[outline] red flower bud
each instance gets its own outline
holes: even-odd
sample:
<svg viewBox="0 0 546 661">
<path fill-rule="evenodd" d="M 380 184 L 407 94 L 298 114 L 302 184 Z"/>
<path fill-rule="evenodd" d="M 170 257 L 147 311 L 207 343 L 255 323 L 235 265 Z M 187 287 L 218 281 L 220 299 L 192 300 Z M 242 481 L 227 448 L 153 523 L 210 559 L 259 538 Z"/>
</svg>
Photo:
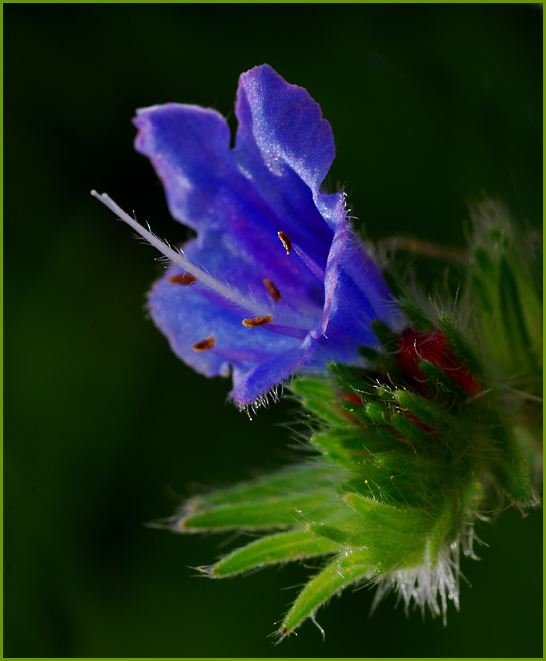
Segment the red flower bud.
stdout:
<svg viewBox="0 0 546 661">
<path fill-rule="evenodd" d="M 473 376 L 460 362 L 453 352 L 445 335 L 441 330 L 437 330 L 420 333 L 412 328 L 407 328 L 401 335 L 399 339 L 398 368 L 406 375 L 425 385 L 426 377 L 418 367 L 418 363 L 422 360 L 426 360 L 439 368 L 455 383 L 462 389 L 473 396 L 479 392 L 480 388 Z"/>
</svg>

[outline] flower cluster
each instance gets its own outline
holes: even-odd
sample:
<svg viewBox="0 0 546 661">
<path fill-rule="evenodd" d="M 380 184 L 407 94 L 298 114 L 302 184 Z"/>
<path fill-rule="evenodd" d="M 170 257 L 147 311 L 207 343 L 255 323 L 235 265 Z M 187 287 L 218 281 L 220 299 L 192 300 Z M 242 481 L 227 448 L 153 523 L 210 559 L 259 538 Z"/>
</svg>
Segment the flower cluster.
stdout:
<svg viewBox="0 0 546 661">
<path fill-rule="evenodd" d="M 333 131 L 306 90 L 287 83 L 267 64 L 241 75 L 236 106 L 238 128 L 233 149 L 226 120 L 214 110 L 172 103 L 138 111 L 136 149 L 151 160 L 164 185 L 171 214 L 198 234 L 181 249 L 173 249 L 122 211 L 108 196 L 92 193 L 168 257 L 171 265 L 149 294 L 150 314 L 180 358 L 204 376 L 233 374 L 232 398 L 242 407 L 256 406 L 287 379 L 294 378 L 291 388 L 305 410 L 313 459 L 265 477 L 188 501 L 166 527 L 178 532 L 246 530 L 265 534 L 201 571 L 218 579 L 262 566 L 310 557 L 324 557 L 325 567 L 305 586 L 277 632 L 281 638 L 289 634 L 333 595 L 349 585 L 368 581 L 379 585 L 374 606 L 392 588 L 404 602 L 445 618 L 448 599 L 458 607 L 459 552 L 473 556 L 474 523 L 505 497 L 522 510 L 540 503 L 530 472 L 539 465 L 537 418 L 542 309 L 533 274 L 506 238 L 511 230 L 506 213 L 493 205 L 476 222 L 465 288 L 476 304 L 474 338 L 491 336 L 490 350 L 484 342 L 478 353 L 451 317 L 433 312 L 408 297 L 394 298 L 378 266 L 358 241 L 350 226 L 343 192 L 328 194 L 321 187 L 334 157 Z M 510 386 L 508 346 L 520 365 L 518 388 Z"/>
</svg>

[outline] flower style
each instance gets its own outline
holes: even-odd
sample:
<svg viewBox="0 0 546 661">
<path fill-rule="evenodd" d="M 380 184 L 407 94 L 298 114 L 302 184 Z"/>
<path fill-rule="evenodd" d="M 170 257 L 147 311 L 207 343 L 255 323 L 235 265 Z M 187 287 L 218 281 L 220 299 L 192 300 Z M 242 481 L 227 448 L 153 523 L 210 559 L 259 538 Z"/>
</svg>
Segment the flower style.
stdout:
<svg viewBox="0 0 546 661">
<path fill-rule="evenodd" d="M 240 405 L 250 405 L 299 369 L 317 370 L 333 359 L 353 364 L 359 360 L 358 347 L 377 345 L 369 323 L 374 319 L 392 320 L 396 314 L 390 293 L 378 269 L 353 236 L 347 215 L 343 193 L 326 194 L 319 190 L 334 158 L 334 142 L 330 125 L 322 116 L 320 107 L 303 88 L 287 84 L 269 65 L 263 65 L 241 74 L 235 111 L 239 124 L 234 147 L 230 149 L 230 132 L 225 118 L 213 109 L 173 103 L 139 110 L 134 121 L 139 130 L 135 149 L 150 158 L 164 185 L 170 210 L 174 218 L 197 231 L 197 237 L 184 245 L 182 254 L 213 277 L 206 283 L 190 268 L 174 263 L 152 289 L 149 300 L 150 315 L 168 339 L 174 352 L 195 370 L 208 376 L 233 374 L 232 396 Z M 229 286 L 219 291 L 220 282 Z"/>
</svg>

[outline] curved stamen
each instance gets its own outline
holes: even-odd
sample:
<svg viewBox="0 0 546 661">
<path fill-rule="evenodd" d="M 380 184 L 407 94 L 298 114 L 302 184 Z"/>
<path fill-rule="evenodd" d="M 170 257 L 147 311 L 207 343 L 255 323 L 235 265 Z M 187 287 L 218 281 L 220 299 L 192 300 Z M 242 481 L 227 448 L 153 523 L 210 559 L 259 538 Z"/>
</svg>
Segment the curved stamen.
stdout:
<svg viewBox="0 0 546 661">
<path fill-rule="evenodd" d="M 278 236 L 286 250 L 288 256 L 293 248 L 300 258 L 313 274 L 322 282 L 324 282 L 325 274 L 324 270 L 301 248 L 297 244 L 293 243 L 288 235 L 281 231 L 278 232 Z"/>
</svg>

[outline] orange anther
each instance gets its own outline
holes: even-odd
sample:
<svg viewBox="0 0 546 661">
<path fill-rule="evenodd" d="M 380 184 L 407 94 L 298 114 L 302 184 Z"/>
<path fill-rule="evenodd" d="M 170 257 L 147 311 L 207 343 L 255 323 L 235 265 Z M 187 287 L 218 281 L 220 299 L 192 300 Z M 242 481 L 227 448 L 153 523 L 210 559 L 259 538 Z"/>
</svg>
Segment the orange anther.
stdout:
<svg viewBox="0 0 546 661">
<path fill-rule="evenodd" d="M 214 347 L 217 343 L 216 339 L 212 336 L 209 337 L 192 345 L 192 349 L 196 352 L 201 352 L 209 350 Z"/>
<path fill-rule="evenodd" d="M 287 255 L 289 255 L 291 250 L 291 241 L 288 235 L 281 231 L 278 234 L 278 235 L 285 248 L 287 252 Z"/>
<path fill-rule="evenodd" d="M 170 283 L 174 284 L 187 285 L 191 284 L 198 280 L 192 275 L 188 273 L 184 274 L 180 274 L 168 277 Z"/>
<path fill-rule="evenodd" d="M 252 328 L 261 326 L 272 322 L 272 315 L 262 316 L 262 317 L 258 316 L 252 319 L 243 319 L 242 323 L 244 327 Z"/>
<path fill-rule="evenodd" d="M 278 290 L 274 285 L 270 279 L 264 278 L 263 283 L 267 289 L 273 300 L 277 302 L 281 300 L 281 296 Z"/>
</svg>

